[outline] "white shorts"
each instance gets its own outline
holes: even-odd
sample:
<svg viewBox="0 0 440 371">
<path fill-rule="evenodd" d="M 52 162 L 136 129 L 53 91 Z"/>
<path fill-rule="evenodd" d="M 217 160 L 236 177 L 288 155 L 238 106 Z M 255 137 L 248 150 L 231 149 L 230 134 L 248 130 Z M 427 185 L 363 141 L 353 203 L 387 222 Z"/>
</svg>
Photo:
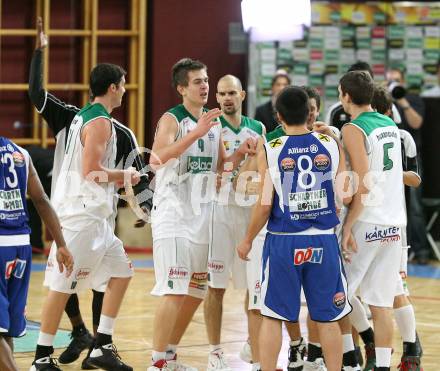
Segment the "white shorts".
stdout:
<svg viewBox="0 0 440 371">
<path fill-rule="evenodd" d="M 131 277 L 134 273 L 132 264 L 124 250 L 122 242 L 115 236 L 112 228 L 107 221 L 91 223 L 86 229 L 80 231 L 62 230 L 66 244 L 74 259 L 74 268 L 72 273 L 68 279 L 65 274 L 60 272 L 56 258 L 56 249 L 53 242 L 48 260 L 46 268 L 44 285 L 55 291 L 72 294 L 85 289 L 95 289 L 98 291 L 105 291 L 106 283 L 113 277 Z"/>
<path fill-rule="evenodd" d="M 261 310 L 261 288 L 262 266 L 262 257 L 264 244 L 265 240 L 265 236 L 261 236 L 260 233 L 254 240 L 252 245 L 252 249 L 248 256 L 250 260 L 247 263 L 247 285 L 249 293 L 249 301 L 248 310 Z"/>
<path fill-rule="evenodd" d="M 375 225 L 361 222 L 357 222 L 353 228 L 353 233 L 358 247 L 358 251 L 352 255 L 352 263 L 344 263 L 348 287 L 349 299 L 354 295 L 358 289 L 361 298 L 364 303 L 375 306 L 392 308 L 397 284 L 402 249 L 401 244 L 401 227 Z"/>
<path fill-rule="evenodd" d="M 171 295 L 189 295 L 198 298 L 203 299 L 205 295 L 207 287 L 207 268 L 208 248 L 208 244 L 197 244 L 192 242 L 185 238 L 176 237 L 178 238 L 164 238 L 153 241 L 153 251 L 154 267 L 156 282 L 151 294 L 156 296 Z"/>
<path fill-rule="evenodd" d="M 246 261 L 239 258 L 236 248 L 243 239 L 249 222 L 251 208 L 240 207 L 236 206 L 227 206 L 214 204 L 213 214 L 213 218 L 210 229 L 210 237 L 208 267 L 208 283 L 210 287 L 226 289 L 228 285 L 231 274 L 234 287 L 237 289 L 243 289 L 247 288 L 246 273 Z"/>
</svg>

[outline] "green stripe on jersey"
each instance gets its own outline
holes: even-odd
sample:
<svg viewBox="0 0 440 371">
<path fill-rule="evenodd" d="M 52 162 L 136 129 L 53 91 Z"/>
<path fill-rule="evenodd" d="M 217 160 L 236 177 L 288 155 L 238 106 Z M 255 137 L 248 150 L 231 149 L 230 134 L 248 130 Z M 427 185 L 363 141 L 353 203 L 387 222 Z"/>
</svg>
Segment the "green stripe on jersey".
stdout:
<svg viewBox="0 0 440 371">
<path fill-rule="evenodd" d="M 274 130 L 270 132 L 265 135 L 266 141 L 269 142 L 275 139 L 285 135 L 285 133 L 281 125 L 278 125 Z"/>
<path fill-rule="evenodd" d="M 111 119 L 111 118 L 110 114 L 106 111 L 105 107 L 100 103 L 91 104 L 89 103 L 81 109 L 78 113 L 77 115 L 83 118 L 83 123 L 86 123 L 95 118 L 103 116 L 109 118 L 107 119 Z"/>
<path fill-rule="evenodd" d="M 180 104 L 172 108 L 167 111 L 168 112 L 175 116 L 178 122 L 181 122 L 184 118 L 188 117 L 195 122 L 199 121 L 185 108 L 183 104 Z M 203 113 L 209 111 L 205 108 L 203 108 Z"/>
<path fill-rule="evenodd" d="M 257 133 L 257 134 L 262 135 L 263 131 L 263 124 L 259 121 L 250 118 L 246 116 L 242 115 L 241 120 L 240 127 L 236 128 L 232 125 L 222 116 L 220 117 L 220 121 L 222 125 L 223 128 L 227 127 L 228 128 L 236 134 L 240 133 L 241 130 L 246 127 Z"/>
<path fill-rule="evenodd" d="M 355 119 L 351 121 L 351 123 L 363 130 L 368 137 L 375 129 L 393 126 L 397 126 L 396 125 L 393 120 L 392 120 L 387 116 L 381 114 L 377 112 L 363 112 Z"/>
</svg>

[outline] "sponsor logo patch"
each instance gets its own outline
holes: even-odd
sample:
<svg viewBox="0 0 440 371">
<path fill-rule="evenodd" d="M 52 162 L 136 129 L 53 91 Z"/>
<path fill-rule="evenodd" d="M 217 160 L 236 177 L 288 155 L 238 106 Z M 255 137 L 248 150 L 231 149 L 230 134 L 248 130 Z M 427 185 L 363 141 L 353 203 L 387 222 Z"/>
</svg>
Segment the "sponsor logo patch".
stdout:
<svg viewBox="0 0 440 371">
<path fill-rule="evenodd" d="M 323 250 L 322 248 L 318 248 L 308 247 L 309 248 L 301 249 L 295 249 L 294 254 L 294 265 L 300 265 L 304 263 L 310 263 L 321 264 L 322 262 L 323 254 Z"/>
<path fill-rule="evenodd" d="M 189 287 L 201 290 L 206 290 L 208 273 L 206 272 L 196 272 L 192 274 L 191 279 L 189 285 Z"/>
<path fill-rule="evenodd" d="M 11 276 L 13 276 L 19 279 L 23 278 L 24 273 L 26 268 L 27 262 L 24 260 L 18 259 L 14 259 L 16 260 L 6 262 L 5 273 L 5 279 L 7 280 L 11 278 Z"/>
<path fill-rule="evenodd" d="M 294 154 L 298 154 L 309 153 L 309 147 L 293 147 L 288 149 L 288 154 L 290 155 Z"/>
<path fill-rule="evenodd" d="M 189 156 L 188 158 L 187 171 L 191 173 L 195 173 L 210 172 L 212 169 L 212 157 L 194 156 Z"/>
<path fill-rule="evenodd" d="M 400 227 L 386 227 L 378 229 L 376 226 L 373 231 L 367 231 L 365 234 L 365 242 L 371 242 L 380 241 L 381 244 L 392 242 L 400 241 L 401 238 L 400 233 Z"/>
<path fill-rule="evenodd" d="M 75 279 L 78 281 L 84 279 L 85 279 L 90 275 L 91 271 L 89 268 L 79 268 L 76 273 L 75 275 Z"/>
<path fill-rule="evenodd" d="M 316 144 L 312 144 L 311 146 L 310 144 L 310 151 L 311 153 L 315 153 L 318 152 L 318 146 Z"/>
<path fill-rule="evenodd" d="M 323 134 L 319 134 L 318 137 L 320 141 L 329 142 L 330 142 L 330 138 L 327 135 Z"/>
<path fill-rule="evenodd" d="M 19 167 L 23 167 L 25 164 L 25 158 L 23 154 L 20 152 L 16 151 L 12 153 L 12 155 L 15 166 Z"/>
<path fill-rule="evenodd" d="M 189 277 L 189 273 L 187 269 L 183 267 L 170 267 L 168 274 L 168 278 L 171 280 L 178 279 L 184 279 L 188 277 Z"/>
<path fill-rule="evenodd" d="M 345 306 L 346 300 L 346 296 L 343 292 L 340 292 L 336 293 L 333 299 L 334 304 L 337 308 L 341 308 Z"/>
<path fill-rule="evenodd" d="M 282 145 L 283 143 L 281 139 L 280 138 L 276 138 L 278 139 L 275 139 L 269 142 L 269 146 L 272 148 L 275 148 Z"/>
<path fill-rule="evenodd" d="M 259 294 L 261 291 L 261 284 L 259 280 L 257 280 L 255 285 L 254 292 L 255 294 Z"/>
<path fill-rule="evenodd" d="M 281 160 L 281 168 L 285 171 L 287 172 L 294 171 L 296 164 L 296 163 L 294 159 L 289 157 L 287 157 Z"/>
<path fill-rule="evenodd" d="M 312 211 L 324 209 L 328 207 L 327 194 L 325 188 L 320 190 L 310 191 L 301 192 L 289 193 L 289 208 L 291 212 L 295 212 Z"/>
<path fill-rule="evenodd" d="M 208 262 L 208 268 L 209 272 L 216 273 L 222 273 L 224 270 L 224 262 L 220 261 L 211 260 L 209 261 Z"/>
<path fill-rule="evenodd" d="M 317 155 L 316 155 L 313 161 L 316 168 L 321 171 L 325 170 L 329 167 L 330 163 L 330 160 L 328 156 L 324 154 L 319 154 Z"/>
</svg>

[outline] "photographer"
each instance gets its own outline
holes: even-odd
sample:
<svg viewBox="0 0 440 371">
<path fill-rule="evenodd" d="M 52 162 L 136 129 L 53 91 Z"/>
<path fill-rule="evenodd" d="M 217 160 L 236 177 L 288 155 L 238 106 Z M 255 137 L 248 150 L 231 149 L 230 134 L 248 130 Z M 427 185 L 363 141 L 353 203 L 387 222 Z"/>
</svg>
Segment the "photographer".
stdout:
<svg viewBox="0 0 440 371">
<path fill-rule="evenodd" d="M 418 162 L 420 166 L 419 171 L 421 176 L 423 170 L 420 156 L 421 146 L 421 134 L 420 129 L 423 123 L 425 108 L 422 99 L 417 95 L 407 93 L 403 71 L 397 68 L 390 68 L 387 72 L 387 76 L 388 87 L 401 116 L 401 120 L 400 128 L 408 131 L 413 137 L 416 143 Z M 422 197 L 421 188 L 411 188 L 410 193 L 408 209 L 408 239 L 411 246 L 410 255 L 410 259 L 421 264 L 427 264 L 429 257 L 429 249 L 425 231 L 426 227 L 426 223 L 421 199 Z"/>
</svg>

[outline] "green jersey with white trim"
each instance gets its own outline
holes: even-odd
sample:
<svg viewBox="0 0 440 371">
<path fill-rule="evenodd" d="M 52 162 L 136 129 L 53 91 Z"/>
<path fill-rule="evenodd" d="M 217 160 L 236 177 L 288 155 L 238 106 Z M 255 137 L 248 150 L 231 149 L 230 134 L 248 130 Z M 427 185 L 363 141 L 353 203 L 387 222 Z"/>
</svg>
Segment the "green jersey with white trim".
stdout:
<svg viewBox="0 0 440 371">
<path fill-rule="evenodd" d="M 399 130 L 394 122 L 388 117 L 376 112 L 363 112 L 355 119 L 345 125 L 352 125 L 359 129 L 365 137 L 365 145 L 369 163 L 369 171 L 366 176 L 364 182 L 370 192 L 363 200 L 364 208 L 358 220 L 366 223 L 382 225 L 402 226 L 406 224 L 406 218 L 403 200 L 404 195 L 400 135 Z"/>
</svg>

